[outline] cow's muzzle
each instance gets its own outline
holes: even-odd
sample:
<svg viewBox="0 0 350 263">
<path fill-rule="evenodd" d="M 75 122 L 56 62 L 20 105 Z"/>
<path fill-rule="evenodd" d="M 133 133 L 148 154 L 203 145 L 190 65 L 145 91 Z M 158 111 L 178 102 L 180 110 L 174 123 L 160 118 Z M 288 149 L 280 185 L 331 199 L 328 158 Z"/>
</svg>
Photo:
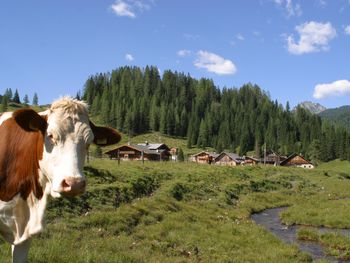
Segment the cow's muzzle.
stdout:
<svg viewBox="0 0 350 263">
<path fill-rule="evenodd" d="M 61 182 L 62 192 L 63 195 L 71 196 L 75 196 L 81 194 L 83 194 L 85 191 L 86 186 L 86 182 L 85 178 L 77 177 L 67 177 Z"/>
</svg>

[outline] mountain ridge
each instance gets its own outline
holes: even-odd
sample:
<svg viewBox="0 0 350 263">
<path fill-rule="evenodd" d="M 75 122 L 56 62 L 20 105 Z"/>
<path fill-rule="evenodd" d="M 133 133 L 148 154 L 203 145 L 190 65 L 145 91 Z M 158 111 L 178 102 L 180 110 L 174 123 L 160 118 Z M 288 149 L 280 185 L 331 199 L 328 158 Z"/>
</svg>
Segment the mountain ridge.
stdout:
<svg viewBox="0 0 350 263">
<path fill-rule="evenodd" d="M 301 107 L 309 111 L 314 114 L 319 114 L 327 109 L 326 107 L 318 103 L 316 103 L 309 101 L 304 101 L 300 103 L 295 107 Z"/>
</svg>

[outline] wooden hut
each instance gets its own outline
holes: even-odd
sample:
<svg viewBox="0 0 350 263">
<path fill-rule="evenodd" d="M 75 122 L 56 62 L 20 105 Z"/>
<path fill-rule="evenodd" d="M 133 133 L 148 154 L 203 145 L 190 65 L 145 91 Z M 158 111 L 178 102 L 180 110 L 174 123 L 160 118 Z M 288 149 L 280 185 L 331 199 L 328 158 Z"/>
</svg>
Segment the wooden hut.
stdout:
<svg viewBox="0 0 350 263">
<path fill-rule="evenodd" d="M 191 156 L 190 158 L 190 162 L 191 161 L 199 163 L 203 163 L 203 164 L 207 163 L 208 164 L 212 164 L 217 156 L 218 156 L 218 154 L 210 152 L 203 151 L 201 152 Z"/>
<path fill-rule="evenodd" d="M 242 164 L 249 166 L 251 166 L 259 164 L 261 161 L 260 159 L 252 157 L 246 156 L 244 158 L 244 163 Z"/>
<path fill-rule="evenodd" d="M 293 167 L 299 167 L 307 169 L 313 169 L 314 167 L 314 166 L 311 162 L 307 160 L 302 156 L 298 154 L 293 154 L 279 164 L 282 166 Z"/>
<path fill-rule="evenodd" d="M 244 160 L 244 158 L 234 153 L 231 153 L 223 152 L 217 156 L 214 161 L 216 165 L 220 165 L 235 166 L 242 164 L 243 164 Z"/>
<path fill-rule="evenodd" d="M 279 154 L 278 153 L 271 150 L 266 153 L 266 156 L 261 159 L 261 163 L 269 165 L 273 165 L 276 166 L 280 165 L 280 163 L 286 159 L 288 158 Z"/>
<path fill-rule="evenodd" d="M 134 144 L 130 144 L 130 143 L 122 145 L 116 148 L 105 153 L 112 159 L 118 159 L 126 161 L 142 160 L 143 161 L 165 161 L 169 160 L 170 155 L 169 150 L 170 150 L 168 146 L 162 143 L 158 144 L 150 144 L 146 143 Z"/>
</svg>

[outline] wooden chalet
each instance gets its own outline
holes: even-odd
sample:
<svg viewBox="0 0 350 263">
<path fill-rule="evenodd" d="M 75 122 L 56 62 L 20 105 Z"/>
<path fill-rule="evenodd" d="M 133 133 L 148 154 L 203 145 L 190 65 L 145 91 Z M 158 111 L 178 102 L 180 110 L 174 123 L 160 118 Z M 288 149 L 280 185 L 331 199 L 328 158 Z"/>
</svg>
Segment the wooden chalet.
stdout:
<svg viewBox="0 0 350 263">
<path fill-rule="evenodd" d="M 266 153 L 266 156 L 261 159 L 261 163 L 264 164 L 277 166 L 281 164 L 280 163 L 286 159 L 288 158 L 285 156 L 280 155 L 277 153 L 271 150 Z"/>
<path fill-rule="evenodd" d="M 314 167 L 314 165 L 302 156 L 298 154 L 293 154 L 279 164 L 282 166 L 291 167 L 299 167 L 307 169 L 313 169 Z"/>
<path fill-rule="evenodd" d="M 170 148 L 166 145 L 162 143 L 158 144 L 151 144 L 147 143 L 134 144 L 130 144 L 130 143 L 122 145 L 116 148 L 105 153 L 112 159 L 118 159 L 126 161 L 131 160 L 131 161 L 135 160 L 146 161 L 168 161 L 170 156 Z"/>
<path fill-rule="evenodd" d="M 262 160 L 257 158 L 246 156 L 244 158 L 244 165 L 251 166 L 259 164 L 261 161 Z"/>
<path fill-rule="evenodd" d="M 214 161 L 216 165 L 217 165 L 236 166 L 244 163 L 244 158 L 234 153 L 231 153 L 223 152 L 217 156 Z"/>
<path fill-rule="evenodd" d="M 218 155 L 218 154 L 210 152 L 203 151 L 201 152 L 191 156 L 189 160 L 197 163 L 203 163 L 212 164 L 215 160 L 215 159 Z"/>
</svg>

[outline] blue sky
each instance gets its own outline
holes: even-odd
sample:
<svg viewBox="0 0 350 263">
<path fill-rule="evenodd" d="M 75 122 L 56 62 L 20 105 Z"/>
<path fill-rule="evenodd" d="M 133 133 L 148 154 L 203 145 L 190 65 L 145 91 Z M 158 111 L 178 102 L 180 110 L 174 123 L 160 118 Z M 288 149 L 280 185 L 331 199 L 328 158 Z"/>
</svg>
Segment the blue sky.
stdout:
<svg viewBox="0 0 350 263">
<path fill-rule="evenodd" d="M 143 67 L 149 65 L 157 66 L 161 73 L 167 69 L 188 73 L 195 78 L 205 77 L 212 78 L 219 87 L 238 87 L 247 82 L 255 83 L 270 93 L 272 99 L 276 99 L 284 105 L 288 100 L 292 107 L 303 100 L 318 102 L 327 107 L 336 107 L 350 104 L 350 0 L 205 0 L 95 0 L 85 1 L 51 0 L 5 0 L 0 2 L 0 94 L 7 88 L 18 89 L 22 98 L 27 93 L 31 99 L 35 91 L 39 96 L 39 103 L 48 103 L 62 95 L 75 95 L 77 91 L 82 89 L 88 76 L 101 72 L 106 72 L 125 65 L 134 65 Z"/>
</svg>

